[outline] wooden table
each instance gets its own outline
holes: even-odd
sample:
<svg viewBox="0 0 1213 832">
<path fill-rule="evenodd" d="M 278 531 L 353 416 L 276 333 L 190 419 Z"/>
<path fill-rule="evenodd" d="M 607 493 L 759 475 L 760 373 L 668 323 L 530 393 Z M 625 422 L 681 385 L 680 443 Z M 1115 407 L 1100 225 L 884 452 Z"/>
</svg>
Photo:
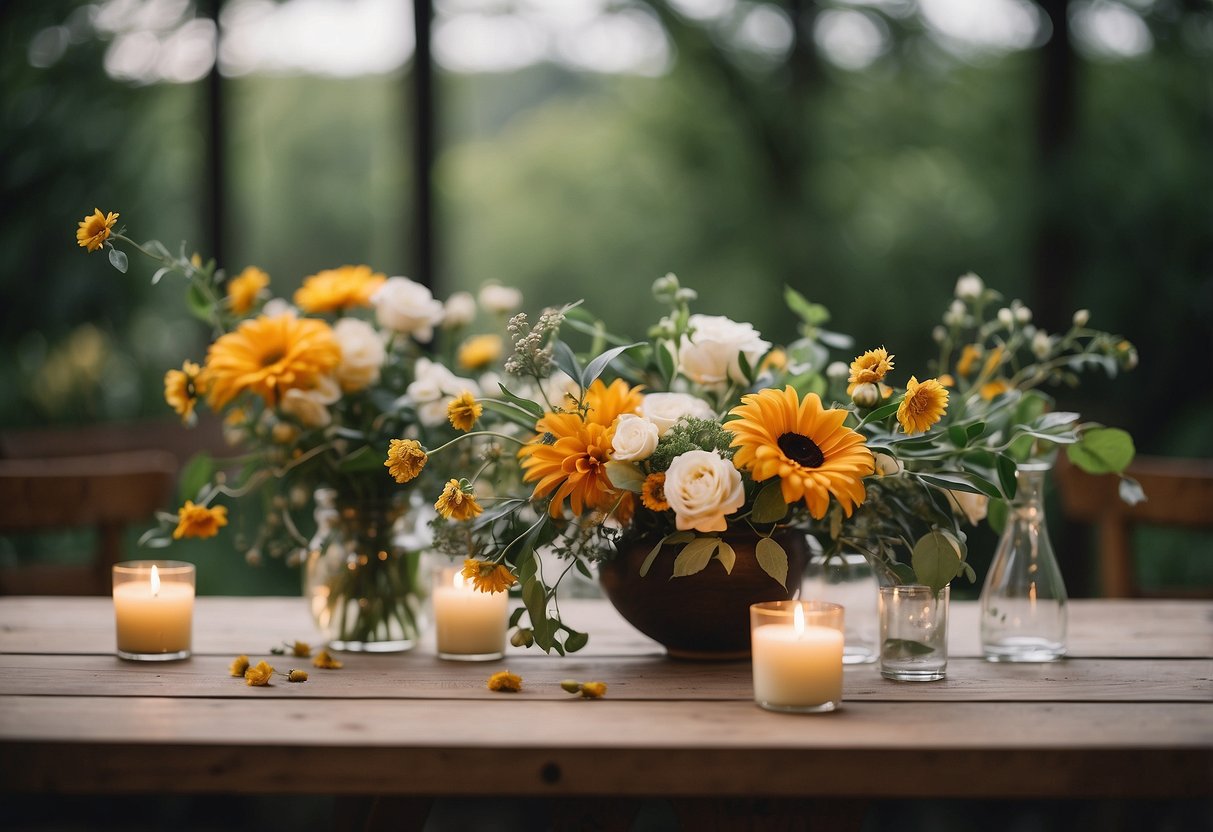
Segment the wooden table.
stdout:
<svg viewBox="0 0 1213 832">
<path fill-rule="evenodd" d="M 1213 602 L 1076 601 L 1070 606 L 1070 659 L 1055 664 L 995 665 L 979 659 L 975 603 L 953 602 L 948 680 L 924 684 L 885 682 L 874 664 L 846 668 L 843 710 L 828 715 L 794 716 L 766 712 L 753 705 L 749 663 L 705 664 L 671 662 L 599 600 L 565 604 L 566 621 L 592 633 L 590 647 L 570 659 L 520 651 L 501 662 L 466 664 L 438 661 L 430 643 L 398 655 L 343 654 L 344 670 L 318 671 L 307 661 L 268 654 L 282 639 L 318 640 L 300 598 L 198 598 L 192 660 L 172 663 L 128 663 L 116 659 L 110 599 L 0 598 L 0 784 L 14 792 L 105 794 L 169 792 L 180 793 L 599 796 L 828 797 L 1179 797 L 1213 795 Z M 305 666 L 312 676 L 307 683 L 251 687 L 228 674 L 228 664 L 239 653 L 270 660 L 279 670 Z M 570 698 L 557 683 L 568 678 L 606 681 L 610 692 L 601 702 Z M 524 691 L 514 695 L 488 692 L 486 677 L 506 667 L 524 677 Z"/>
</svg>

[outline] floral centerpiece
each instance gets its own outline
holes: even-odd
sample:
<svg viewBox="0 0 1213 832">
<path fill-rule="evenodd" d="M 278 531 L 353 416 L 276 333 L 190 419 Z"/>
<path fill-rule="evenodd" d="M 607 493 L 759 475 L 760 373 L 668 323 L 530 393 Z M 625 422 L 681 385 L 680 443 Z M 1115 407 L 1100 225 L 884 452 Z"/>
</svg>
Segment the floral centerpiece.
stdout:
<svg viewBox="0 0 1213 832">
<path fill-rule="evenodd" d="M 227 436 L 243 453 L 218 461 L 203 455 L 190 462 L 180 487 L 187 500 L 142 538 L 147 546 L 168 546 L 176 539 L 210 537 L 229 522 L 228 507 L 242 503 L 237 541 L 251 563 L 268 556 L 307 563 L 308 591 L 318 622 L 334 647 L 352 649 L 402 649 L 414 642 L 422 624 L 427 577 L 421 574 L 420 554 L 428 545 L 429 495 L 440 479 L 423 471 L 425 456 L 408 456 L 409 448 L 438 447 L 475 421 L 482 384 L 501 357 L 503 339 L 493 334 L 466 335 L 477 314 L 477 299 L 462 291 L 441 302 L 427 288 L 404 277 L 389 277 L 362 264 L 325 270 L 306 277 L 289 299 L 271 296 L 269 275 L 252 265 L 229 277 L 214 263 L 181 252 L 174 256 L 158 241 L 137 244 L 116 227 L 118 214 L 96 212 L 79 223 L 78 242 L 90 252 L 105 249 L 112 264 L 125 273 L 128 257 L 115 243 L 151 258 L 158 266 L 152 280 L 182 279 L 190 309 L 213 329 L 206 357 L 165 373 L 165 399 L 188 424 L 201 406 L 222 415 Z M 522 302 L 517 290 L 488 285 L 481 293 L 481 308 L 502 320 Z M 383 452 L 391 441 L 409 474 L 404 488 L 386 471 Z M 484 449 L 464 442 L 461 466 Z"/>
</svg>

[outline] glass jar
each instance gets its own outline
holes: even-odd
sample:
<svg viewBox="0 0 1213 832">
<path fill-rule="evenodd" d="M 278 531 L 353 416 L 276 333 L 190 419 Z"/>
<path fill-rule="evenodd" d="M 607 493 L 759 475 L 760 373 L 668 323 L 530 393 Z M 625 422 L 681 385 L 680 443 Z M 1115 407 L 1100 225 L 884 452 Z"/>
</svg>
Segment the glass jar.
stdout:
<svg viewBox="0 0 1213 832">
<path fill-rule="evenodd" d="M 946 586 L 937 593 L 927 586 L 917 585 L 882 586 L 879 591 L 879 611 L 881 646 L 880 667 L 882 677 L 898 681 L 934 681 L 946 678 L 947 656 L 947 633 L 950 587 Z"/>
<path fill-rule="evenodd" d="M 813 557 L 806 567 L 801 588 L 801 598 L 825 601 L 841 605 L 845 610 L 845 643 L 843 660 L 845 664 L 863 664 L 875 662 L 878 658 L 878 584 L 871 565 L 865 556 L 855 553 L 828 556 L 819 554 Z"/>
</svg>

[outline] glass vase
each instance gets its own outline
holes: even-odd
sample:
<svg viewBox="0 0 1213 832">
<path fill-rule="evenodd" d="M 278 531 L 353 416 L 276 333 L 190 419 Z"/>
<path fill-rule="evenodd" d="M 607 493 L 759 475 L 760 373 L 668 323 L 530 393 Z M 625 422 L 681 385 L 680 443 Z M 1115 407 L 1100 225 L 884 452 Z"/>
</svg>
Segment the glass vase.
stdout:
<svg viewBox="0 0 1213 832">
<path fill-rule="evenodd" d="M 1017 490 L 980 597 L 982 650 L 987 661 L 1044 662 L 1060 659 L 1066 652 L 1067 614 L 1067 594 L 1047 531 L 1043 494 L 1047 474 L 1053 465 L 1048 462 L 1020 464 L 1017 473 Z"/>
<path fill-rule="evenodd" d="M 898 681 L 928 682 L 946 678 L 947 661 L 947 633 L 950 587 L 946 586 L 937 592 L 926 586 L 918 585 L 881 586 L 879 594 L 880 634 L 881 640 L 880 669 L 882 677 Z"/>
<path fill-rule="evenodd" d="M 819 600 L 841 605 L 845 610 L 845 642 L 843 664 L 863 664 L 875 662 L 878 658 L 878 584 L 870 563 L 865 556 L 855 553 L 828 556 L 821 554 L 813 556 L 806 567 L 801 589 L 801 598 Z"/>
<path fill-rule="evenodd" d="M 396 499 L 341 501 L 331 489 L 319 489 L 315 495 L 317 531 L 310 545 L 305 574 L 305 590 L 313 617 L 331 649 L 364 652 L 398 652 L 413 648 L 428 624 L 428 574 L 423 571 L 418 519 L 409 502 Z"/>
</svg>

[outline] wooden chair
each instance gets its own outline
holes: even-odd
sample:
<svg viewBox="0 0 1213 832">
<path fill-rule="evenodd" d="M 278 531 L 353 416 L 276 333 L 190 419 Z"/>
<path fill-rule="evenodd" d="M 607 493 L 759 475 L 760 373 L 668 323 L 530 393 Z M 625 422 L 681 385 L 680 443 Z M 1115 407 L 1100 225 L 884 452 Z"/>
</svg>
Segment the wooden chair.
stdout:
<svg viewBox="0 0 1213 832">
<path fill-rule="evenodd" d="M 35 565 L 0 568 L 0 594 L 68 595 L 109 594 L 112 564 L 123 559 L 123 537 L 127 527 L 150 522 L 156 510 L 165 506 L 171 498 L 178 463 L 172 453 L 155 450 L 140 450 L 79 457 L 0 459 L 0 534 L 40 532 L 95 527 L 98 539 L 92 562 L 81 566 Z"/>
<path fill-rule="evenodd" d="M 1155 457 L 1137 457 L 1126 473 L 1140 483 L 1147 497 L 1145 502 L 1130 507 L 1118 498 L 1118 478 L 1111 476 L 1093 476 L 1070 464 L 1062 454 L 1056 470 L 1063 511 L 1067 518 L 1096 525 L 1098 536 L 1101 594 L 1106 597 L 1174 596 L 1213 597 L 1213 589 L 1182 589 L 1146 592 L 1139 586 L 1134 565 L 1132 542 L 1133 528 L 1138 525 L 1168 526 L 1213 531 L 1213 459 L 1186 459 Z"/>
</svg>

